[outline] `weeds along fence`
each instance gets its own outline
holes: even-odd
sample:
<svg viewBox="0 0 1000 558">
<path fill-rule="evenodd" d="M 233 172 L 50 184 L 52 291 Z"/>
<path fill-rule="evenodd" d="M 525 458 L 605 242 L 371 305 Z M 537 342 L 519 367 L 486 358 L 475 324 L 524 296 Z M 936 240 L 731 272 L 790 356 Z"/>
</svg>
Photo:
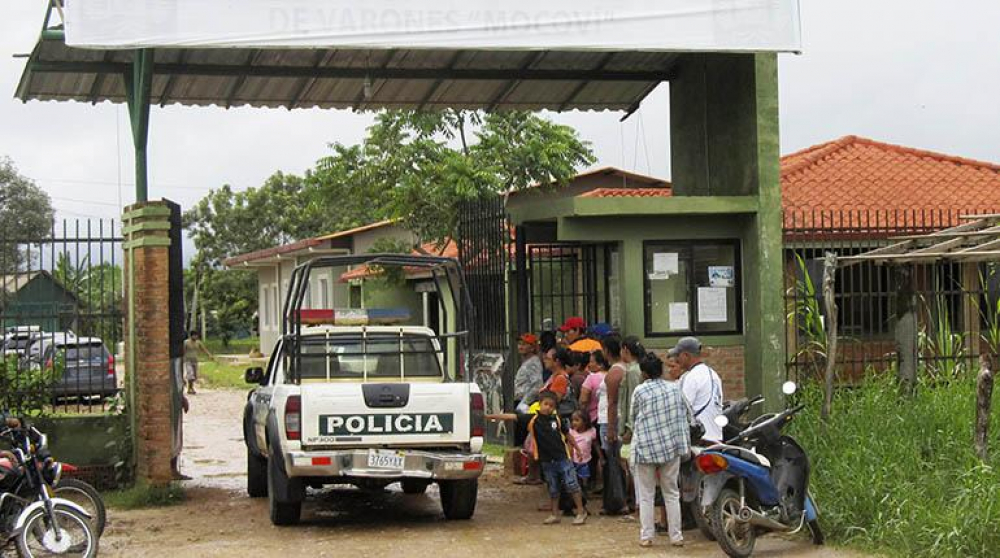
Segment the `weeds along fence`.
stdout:
<svg viewBox="0 0 1000 558">
<path fill-rule="evenodd" d="M 0 407 L 20 414 L 39 415 L 66 413 L 101 413 L 115 407 L 123 378 L 116 352 L 123 335 L 122 237 L 114 220 L 63 220 L 52 224 L 48 231 L 28 235 L 23 229 L 0 228 L 0 324 L 3 334 L 3 360 L 0 366 Z"/>
<path fill-rule="evenodd" d="M 854 383 L 867 373 L 896 373 L 898 359 L 895 326 L 900 293 L 897 268 L 865 261 L 837 269 L 834 296 L 838 310 L 838 354 L 827 355 L 827 319 L 824 309 L 822 283 L 824 253 L 832 252 L 841 257 L 860 254 L 889 244 L 898 236 L 926 234 L 967 222 L 962 215 L 998 213 L 997 207 L 974 210 L 841 211 L 784 212 L 785 299 L 787 316 L 786 371 L 791 380 L 821 377 L 828 358 L 834 358 L 840 383 Z M 911 266 L 917 309 L 918 349 L 918 375 L 940 379 L 976 370 L 978 357 L 984 350 L 1000 350 L 1000 262 L 968 263 L 941 262 Z"/>
</svg>

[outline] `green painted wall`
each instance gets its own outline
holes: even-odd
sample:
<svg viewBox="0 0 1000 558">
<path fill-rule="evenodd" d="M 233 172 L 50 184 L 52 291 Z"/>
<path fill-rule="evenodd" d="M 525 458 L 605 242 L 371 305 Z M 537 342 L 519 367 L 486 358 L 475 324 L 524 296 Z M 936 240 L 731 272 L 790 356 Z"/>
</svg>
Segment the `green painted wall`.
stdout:
<svg viewBox="0 0 1000 558">
<path fill-rule="evenodd" d="M 644 338 L 645 311 L 643 269 L 643 242 L 647 240 L 679 240 L 742 239 L 746 224 L 751 219 L 745 215 L 725 215 L 705 216 L 636 217 L 566 218 L 559 221 L 559 241 L 597 242 L 618 242 L 621 253 L 619 275 L 622 279 L 621 285 L 622 307 L 622 329 L 625 334 L 641 336 L 648 348 L 670 348 L 680 336 Z M 701 337 L 705 343 L 718 346 L 744 344 L 744 335 L 718 335 Z M 616 199 L 607 198 L 611 212 Z M 746 251 L 744 247 L 744 268 L 746 265 Z"/>
<path fill-rule="evenodd" d="M 63 287 L 44 274 L 40 274 L 11 296 L 7 295 L 0 299 L 0 313 L 4 317 L 0 322 L 0 326 L 7 327 L 22 325 L 40 326 L 44 331 L 58 331 L 73 327 L 75 315 L 77 311 L 77 302 Z"/>
<path fill-rule="evenodd" d="M 670 82 L 672 183 L 676 194 L 686 196 L 724 196 L 755 195 L 758 190 L 758 182 L 756 56 L 744 54 L 687 54 L 679 59 L 676 78 Z"/>
<path fill-rule="evenodd" d="M 126 461 L 129 454 L 127 433 L 128 419 L 127 415 L 97 415 L 91 416 L 51 417 L 33 419 L 31 424 L 47 435 L 51 452 L 57 460 L 79 466 L 114 466 Z"/>
<path fill-rule="evenodd" d="M 364 308 L 406 308 L 410 311 L 411 319 L 409 323 L 416 324 L 422 323 L 423 307 L 421 294 L 414 291 L 412 284 L 400 285 L 387 284 L 381 280 L 366 280 L 363 285 Z"/>
</svg>

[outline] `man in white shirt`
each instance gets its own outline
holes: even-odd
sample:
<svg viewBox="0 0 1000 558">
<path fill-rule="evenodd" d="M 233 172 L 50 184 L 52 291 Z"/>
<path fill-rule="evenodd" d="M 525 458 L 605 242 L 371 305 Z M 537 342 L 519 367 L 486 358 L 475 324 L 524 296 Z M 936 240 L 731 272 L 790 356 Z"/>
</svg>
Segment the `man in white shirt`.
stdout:
<svg viewBox="0 0 1000 558">
<path fill-rule="evenodd" d="M 703 440 L 710 442 L 722 442 L 722 428 L 715 423 L 715 418 L 722 413 L 723 393 L 722 381 L 719 376 L 713 369 L 703 362 L 701 357 L 702 343 L 695 337 L 686 337 L 679 340 L 671 352 L 675 354 L 678 362 L 684 372 L 680 379 L 681 389 L 691 407 L 695 417 L 704 425 L 705 433 Z"/>
</svg>

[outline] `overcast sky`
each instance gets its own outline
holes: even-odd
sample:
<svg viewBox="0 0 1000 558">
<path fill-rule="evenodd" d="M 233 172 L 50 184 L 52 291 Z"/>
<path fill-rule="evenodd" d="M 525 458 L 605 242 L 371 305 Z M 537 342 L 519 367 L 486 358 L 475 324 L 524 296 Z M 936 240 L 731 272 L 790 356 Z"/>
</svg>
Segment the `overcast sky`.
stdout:
<svg viewBox="0 0 1000 558">
<path fill-rule="evenodd" d="M 995 0 L 964 0 L 958 3 L 926 0 L 801 0 L 803 55 L 780 55 L 781 135 L 782 154 L 849 134 L 1000 163 L 1000 3 Z M 133 201 L 131 141 L 125 108 L 121 105 L 15 101 L 13 95 L 26 61 L 12 55 L 30 52 L 38 36 L 47 0 L 3 0 L 0 4 L 0 155 L 10 156 L 21 170 L 49 192 L 61 217 L 118 216 L 119 190 L 125 205 Z M 168 197 L 188 208 L 210 189 L 227 183 L 239 189 L 258 185 L 275 170 L 301 173 L 327 152 L 328 142 L 359 142 L 372 116 L 345 111 L 168 107 L 152 111 L 149 152 L 150 198 Z M 619 124 L 620 113 L 571 113 L 551 115 L 555 120 L 575 126 L 594 146 L 601 166 L 612 165 L 669 178 L 667 88 L 661 85 L 628 121 Z"/>
</svg>

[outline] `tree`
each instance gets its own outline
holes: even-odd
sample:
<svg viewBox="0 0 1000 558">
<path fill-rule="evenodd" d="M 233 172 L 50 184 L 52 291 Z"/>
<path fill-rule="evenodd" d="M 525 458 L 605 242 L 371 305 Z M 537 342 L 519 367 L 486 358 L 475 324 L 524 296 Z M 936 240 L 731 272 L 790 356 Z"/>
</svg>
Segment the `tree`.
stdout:
<svg viewBox="0 0 1000 558">
<path fill-rule="evenodd" d="M 474 111 L 445 110 L 437 112 L 389 111 L 380 114 L 360 146 L 333 145 L 334 154 L 318 162 L 313 178 L 320 200 L 339 200 L 349 213 L 359 213 L 358 206 L 367 208 L 377 217 L 399 220 L 421 240 L 442 246 L 457 234 L 460 203 L 486 195 L 497 195 L 522 189 L 534 184 L 565 183 L 582 167 L 595 161 L 589 143 L 580 139 L 574 129 L 548 121 L 528 112 L 483 113 Z"/>
<path fill-rule="evenodd" d="M 0 157 L 0 273 L 8 273 L 19 270 L 25 262 L 25 257 L 17 244 L 24 243 L 11 241 L 35 240 L 48 237 L 51 231 L 54 214 L 50 197 L 30 179 L 20 175 L 10 158 Z"/>
<path fill-rule="evenodd" d="M 324 228 L 322 213 L 311 206 L 305 181 L 300 177 L 278 171 L 260 187 L 235 193 L 229 185 L 211 191 L 184 215 L 185 228 L 189 230 L 201 260 L 212 266 L 218 266 L 224 258 L 241 253 L 262 249 L 317 234 Z"/>
</svg>

